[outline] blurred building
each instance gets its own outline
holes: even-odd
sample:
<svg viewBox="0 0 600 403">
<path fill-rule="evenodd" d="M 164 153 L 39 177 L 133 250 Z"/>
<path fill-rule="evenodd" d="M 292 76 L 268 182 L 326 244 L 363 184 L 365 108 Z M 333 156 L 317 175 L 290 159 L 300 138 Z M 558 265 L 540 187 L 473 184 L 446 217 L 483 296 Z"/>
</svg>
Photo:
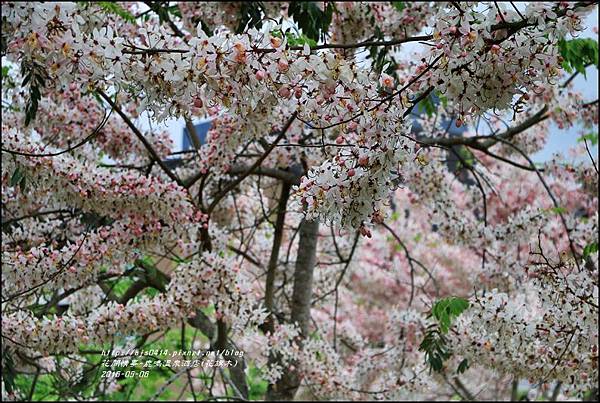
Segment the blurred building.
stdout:
<svg viewBox="0 0 600 403">
<path fill-rule="evenodd" d="M 193 125 L 198 138 L 199 144 L 205 144 L 207 134 L 212 124 L 211 120 L 207 119 Z M 182 151 L 186 151 L 192 149 L 194 143 L 192 139 L 192 134 L 188 131 L 187 127 L 183 127 Z"/>
</svg>

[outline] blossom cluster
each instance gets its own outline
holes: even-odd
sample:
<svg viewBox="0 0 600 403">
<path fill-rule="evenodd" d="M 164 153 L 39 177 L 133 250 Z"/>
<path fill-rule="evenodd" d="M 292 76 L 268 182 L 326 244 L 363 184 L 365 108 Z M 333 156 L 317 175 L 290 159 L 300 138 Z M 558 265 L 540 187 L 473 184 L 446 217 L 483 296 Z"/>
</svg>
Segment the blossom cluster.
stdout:
<svg viewBox="0 0 600 403">
<path fill-rule="evenodd" d="M 597 131 L 598 104 L 575 91 L 561 68 L 558 41 L 578 34 L 591 7 L 582 3 L 410 2 L 306 3 L 289 16 L 288 4 L 272 2 L 140 3 L 7 3 L 3 6 L 3 84 L 2 161 L 2 335 L 12 367 L 25 377 L 33 371 L 79 383 L 94 361 L 80 355 L 82 345 L 127 346 L 155 341 L 135 336 L 180 329 L 183 343 L 190 325 L 205 334 L 190 345 L 197 350 L 229 345 L 245 351 L 243 364 L 214 378 L 200 367 L 188 374 L 189 389 L 214 397 L 234 390 L 244 400 L 244 368 L 258 369 L 273 390 L 297 376 L 300 399 L 509 399 L 512 382 L 525 379 L 543 389 L 554 383 L 561 399 L 591 391 L 598 379 L 597 165 L 588 143 L 580 141 L 571 161 L 560 155 L 536 165 L 529 156 L 545 147 L 551 125 Z M 470 306 L 449 326 L 446 340 L 451 356 L 432 372 L 421 346 L 426 333 L 440 327 L 431 308 L 441 297 L 463 297 Z M 189 125 L 197 117 L 212 119 L 204 144 L 176 154 L 161 125 L 172 118 L 184 118 Z M 333 9 L 332 20 L 319 23 L 323 40 L 316 46 L 307 40 L 304 28 L 289 36 L 283 30 L 308 23 L 298 13 L 318 14 Z M 112 379 L 95 389 L 109 394 L 130 386 Z M 406 41 L 421 48 L 411 58 L 395 51 Z M 308 234 L 307 219 L 320 222 L 314 233 Z M 385 58 L 387 73 L 378 73 L 379 57 Z M 265 16 L 260 22 L 246 18 L 250 12 Z M 455 373 L 465 358 L 471 368 Z M 377 58 L 366 61 L 362 54 L 366 49 Z"/>
<path fill-rule="evenodd" d="M 231 262 L 214 254 L 206 254 L 201 257 L 194 258 L 189 262 L 179 265 L 172 275 L 172 279 L 167 288 L 167 292 L 154 297 L 142 296 L 137 300 L 131 301 L 125 305 L 115 301 L 99 306 L 86 317 L 68 314 L 51 318 L 38 319 L 30 313 L 20 310 L 2 315 L 3 336 L 14 343 L 13 347 L 24 346 L 34 351 L 57 352 L 76 352 L 81 343 L 102 343 L 110 340 L 117 334 L 135 334 L 141 331 L 150 331 L 167 327 L 193 314 L 194 310 L 206 306 L 215 296 L 215 290 L 219 290 L 232 275 L 235 280 L 235 271 L 231 270 Z M 237 290 L 228 286 L 228 292 L 234 296 L 239 293 L 239 284 Z"/>
<path fill-rule="evenodd" d="M 598 290 L 597 275 L 585 271 L 578 274 L 572 267 L 555 267 L 532 273 L 535 277 L 524 294 L 511 295 L 494 290 L 475 297 L 469 313 L 460 319 L 457 351 L 473 362 L 485 363 L 493 368 L 509 368 L 513 374 L 529 379 L 533 383 L 555 379 L 565 382 L 569 392 L 575 391 L 582 394 L 596 383 L 598 376 L 598 346 L 596 341 L 598 332 Z"/>
<path fill-rule="evenodd" d="M 41 189 L 51 190 L 52 198 L 56 201 L 116 219 L 131 216 L 137 219 L 142 224 L 147 220 L 152 220 L 159 226 L 186 222 L 194 219 L 195 209 L 188 199 L 185 191 L 173 183 L 166 183 L 155 177 L 147 177 L 135 172 L 115 173 L 106 168 L 96 167 L 89 163 L 78 160 L 67 154 L 37 157 L 56 150 L 30 140 L 24 140 L 17 131 L 3 132 L 3 144 L 7 149 L 17 153 L 3 158 L 3 178 L 13 174 L 15 170 L 21 169 L 32 186 Z"/>
<path fill-rule="evenodd" d="M 434 37 L 435 46 L 431 50 L 431 57 L 441 56 L 439 67 L 432 72 L 431 81 L 442 94 L 455 101 L 462 120 L 466 117 L 480 114 L 488 110 L 504 110 L 515 105 L 518 101 L 525 102 L 532 97 L 536 88 L 552 82 L 559 76 L 561 61 L 557 45 L 559 40 L 568 34 L 575 34 L 582 29 L 582 19 L 592 9 L 576 4 L 564 2 L 551 7 L 543 3 L 532 2 L 521 12 L 511 8 L 506 3 L 466 4 L 457 6 L 449 10 L 443 10 L 436 17 Z"/>
</svg>

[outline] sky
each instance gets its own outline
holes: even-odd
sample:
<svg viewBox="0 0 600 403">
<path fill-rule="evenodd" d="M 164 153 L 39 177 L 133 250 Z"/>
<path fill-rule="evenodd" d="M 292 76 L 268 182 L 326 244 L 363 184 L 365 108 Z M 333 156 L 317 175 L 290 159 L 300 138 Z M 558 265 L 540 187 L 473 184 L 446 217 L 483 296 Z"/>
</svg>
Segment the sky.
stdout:
<svg viewBox="0 0 600 403">
<path fill-rule="evenodd" d="M 574 127 L 564 130 L 560 129 L 552 123 L 547 143 L 543 149 L 531 157 L 534 162 L 542 162 L 550 160 L 554 153 L 561 152 L 566 156 L 569 148 L 578 144 L 577 139 L 583 132 L 581 127 Z M 598 99 L 598 71 L 596 66 L 591 66 L 586 69 L 586 77 L 580 74 L 573 81 L 573 89 L 582 93 L 585 101 L 592 101 Z M 162 125 L 170 134 L 173 140 L 175 147 L 175 151 L 181 150 L 183 141 L 183 130 L 185 126 L 183 119 L 172 119 L 167 121 Z M 598 38 L 598 34 L 593 32 L 593 27 L 598 27 L 598 7 L 588 16 L 585 26 L 587 27 L 580 37 Z M 418 49 L 418 44 L 407 43 L 400 51 L 408 54 Z M 598 147 L 594 146 L 591 151 L 597 162 Z M 198 123 L 203 120 L 197 120 L 193 123 Z"/>
</svg>

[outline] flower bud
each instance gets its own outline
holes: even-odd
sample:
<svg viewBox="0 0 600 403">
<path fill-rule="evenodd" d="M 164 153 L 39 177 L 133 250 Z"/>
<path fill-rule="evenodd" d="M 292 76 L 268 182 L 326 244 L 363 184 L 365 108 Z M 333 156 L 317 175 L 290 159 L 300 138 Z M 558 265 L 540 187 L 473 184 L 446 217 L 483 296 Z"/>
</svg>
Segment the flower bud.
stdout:
<svg viewBox="0 0 600 403">
<path fill-rule="evenodd" d="M 291 94 L 291 92 L 288 86 L 287 85 L 283 85 L 278 91 L 279 96 L 280 96 L 287 99 L 290 98 Z"/>
<path fill-rule="evenodd" d="M 278 62 L 278 70 L 281 72 L 285 72 L 288 70 L 289 66 L 288 62 L 284 59 L 280 59 Z"/>
</svg>

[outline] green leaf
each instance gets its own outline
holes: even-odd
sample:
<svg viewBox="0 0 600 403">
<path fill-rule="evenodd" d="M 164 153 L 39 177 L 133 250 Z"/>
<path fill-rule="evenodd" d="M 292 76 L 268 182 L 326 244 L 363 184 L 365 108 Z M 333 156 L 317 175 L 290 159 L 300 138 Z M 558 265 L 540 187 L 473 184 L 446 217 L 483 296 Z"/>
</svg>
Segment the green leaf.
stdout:
<svg viewBox="0 0 600 403">
<path fill-rule="evenodd" d="M 323 11 L 320 9 L 315 2 L 299 2 L 293 1 L 289 3 L 288 14 L 307 37 L 316 41 L 324 39 L 331 23 L 333 12 L 333 4 L 328 1 Z"/>
<path fill-rule="evenodd" d="M 310 38 L 303 34 L 298 35 L 293 33 L 289 31 L 288 31 L 284 34 L 286 34 L 287 41 L 290 46 L 303 46 L 304 44 L 308 44 L 311 48 L 317 46 L 317 42 L 313 39 Z"/>
<path fill-rule="evenodd" d="M 558 215 L 566 213 L 568 211 L 566 208 L 562 207 L 554 207 L 547 209 L 547 212 Z"/>
<path fill-rule="evenodd" d="M 242 2 L 240 12 L 240 20 L 235 32 L 239 34 L 244 32 L 246 28 L 256 28 L 260 29 L 262 25 L 264 7 L 262 2 Z"/>
<path fill-rule="evenodd" d="M 432 308 L 432 315 L 438 322 L 442 333 L 447 333 L 452 323 L 453 319 L 457 317 L 465 310 L 469 307 L 469 302 L 465 299 L 457 297 L 447 297 L 449 298 L 442 299 L 435 303 Z"/>
<path fill-rule="evenodd" d="M 24 172 L 19 168 L 21 167 L 16 167 L 15 171 L 13 173 L 9 182 L 9 186 L 13 187 L 20 183 L 21 181 L 24 177 Z"/>
<path fill-rule="evenodd" d="M 111 2 L 105 1 L 95 3 L 106 12 L 110 14 L 113 14 L 118 16 L 129 22 L 134 22 L 135 18 L 133 15 L 123 8 L 116 2 Z"/>
<path fill-rule="evenodd" d="M 448 331 L 453 319 L 457 317 L 469 307 L 469 302 L 465 299 L 457 297 L 449 297 L 437 301 L 432 307 L 431 313 L 438 323 L 430 326 L 426 332 L 424 338 L 419 347 L 419 351 L 425 352 L 425 360 L 431 371 L 441 372 L 444 367 L 443 363 L 452 356 L 452 352 L 448 344 L 448 339 L 444 336 Z M 459 371 L 464 371 L 468 366 L 468 362 L 464 359 L 459 366 Z"/>
<path fill-rule="evenodd" d="M 599 62 L 598 49 L 598 43 L 596 40 L 589 38 L 579 38 L 570 40 L 561 39 L 558 44 L 559 52 L 563 59 L 562 66 L 567 72 L 572 73 L 576 71 L 583 74 L 587 79 L 585 69 L 586 65 L 594 65 L 598 67 Z"/>
<path fill-rule="evenodd" d="M 18 185 L 20 188 L 22 193 L 26 192 L 27 178 L 25 172 L 18 167 L 17 167 L 13 173 L 13 174 L 10 179 L 9 184 L 12 188 Z"/>
<path fill-rule="evenodd" d="M 394 7 L 397 11 L 402 12 L 405 8 L 406 7 L 404 2 L 398 1 L 394 1 L 392 2 L 391 2 Z"/>
<path fill-rule="evenodd" d="M 465 372 L 469 367 L 470 366 L 468 361 L 467 359 L 463 359 L 459 364 L 459 365 L 456 372 L 459 374 L 461 374 Z"/>
<path fill-rule="evenodd" d="M 171 6 L 164 8 L 168 11 L 167 12 L 177 17 L 182 18 L 182 15 L 180 10 L 179 5 L 175 4 Z"/>
<path fill-rule="evenodd" d="M 17 374 L 11 354 L 3 348 L 2 351 L 3 360 L 2 371 L 2 375 L 5 387 L 7 392 L 10 393 L 15 389 L 15 378 Z"/>
<path fill-rule="evenodd" d="M 598 133 L 589 133 L 579 137 L 577 140 L 579 142 L 584 142 L 584 140 L 586 140 L 592 143 L 594 146 L 598 144 Z"/>
<path fill-rule="evenodd" d="M 268 388 L 268 382 L 263 378 L 263 374 L 259 368 L 255 366 L 250 364 L 247 373 L 248 388 L 249 398 L 250 401 L 259 400 L 263 400 Z"/>
<path fill-rule="evenodd" d="M 28 126 L 35 118 L 37 112 L 39 100 L 41 99 L 41 93 L 40 89 L 44 87 L 47 73 L 43 65 L 29 60 L 23 60 L 21 66 L 21 73 L 24 77 L 22 84 L 22 88 L 29 84 L 29 96 L 26 103 L 25 110 L 25 126 Z"/>
<path fill-rule="evenodd" d="M 31 73 L 29 73 L 25 75 L 23 80 L 22 85 L 23 86 L 28 85 L 26 84 L 30 81 L 31 77 Z"/>
<path fill-rule="evenodd" d="M 442 93 L 437 90 L 434 90 L 434 92 L 435 96 L 439 99 L 443 107 L 446 108 L 448 104 L 448 98 L 442 94 Z"/>
<path fill-rule="evenodd" d="M 596 241 L 585 246 L 584 250 L 583 251 L 583 257 L 586 258 L 590 256 L 592 254 L 597 254 L 598 252 L 598 244 Z"/>
<path fill-rule="evenodd" d="M 21 193 L 25 193 L 27 189 L 27 178 L 28 177 L 24 176 L 23 177 L 19 183 L 19 188 L 20 186 Z"/>
<path fill-rule="evenodd" d="M 428 117 L 432 117 L 435 112 L 436 112 L 436 108 L 432 99 L 431 96 L 429 96 L 419 102 L 419 107 L 418 105 L 419 110 L 424 110 L 428 116 Z"/>
<path fill-rule="evenodd" d="M 425 352 L 425 362 L 430 366 L 430 371 L 441 372 L 443 368 L 443 364 L 452 354 L 447 345 L 447 340 L 437 328 L 434 328 L 427 331 L 424 338 L 419 347 L 419 351 Z"/>
<path fill-rule="evenodd" d="M 393 49 L 388 47 L 371 46 L 369 49 L 369 55 L 366 57 L 372 59 L 371 68 L 379 75 L 384 72 L 394 77 L 398 81 L 397 67 L 398 65 L 391 53 Z M 375 33 L 373 39 L 380 40 L 385 39 L 385 36 L 378 26 L 375 26 Z"/>
<path fill-rule="evenodd" d="M 475 158 L 474 154 L 470 151 L 470 149 L 464 146 L 459 146 L 456 150 L 456 151 L 460 158 L 459 159 L 459 165 L 461 166 L 465 165 L 466 168 L 472 168 L 475 163 Z"/>
</svg>

